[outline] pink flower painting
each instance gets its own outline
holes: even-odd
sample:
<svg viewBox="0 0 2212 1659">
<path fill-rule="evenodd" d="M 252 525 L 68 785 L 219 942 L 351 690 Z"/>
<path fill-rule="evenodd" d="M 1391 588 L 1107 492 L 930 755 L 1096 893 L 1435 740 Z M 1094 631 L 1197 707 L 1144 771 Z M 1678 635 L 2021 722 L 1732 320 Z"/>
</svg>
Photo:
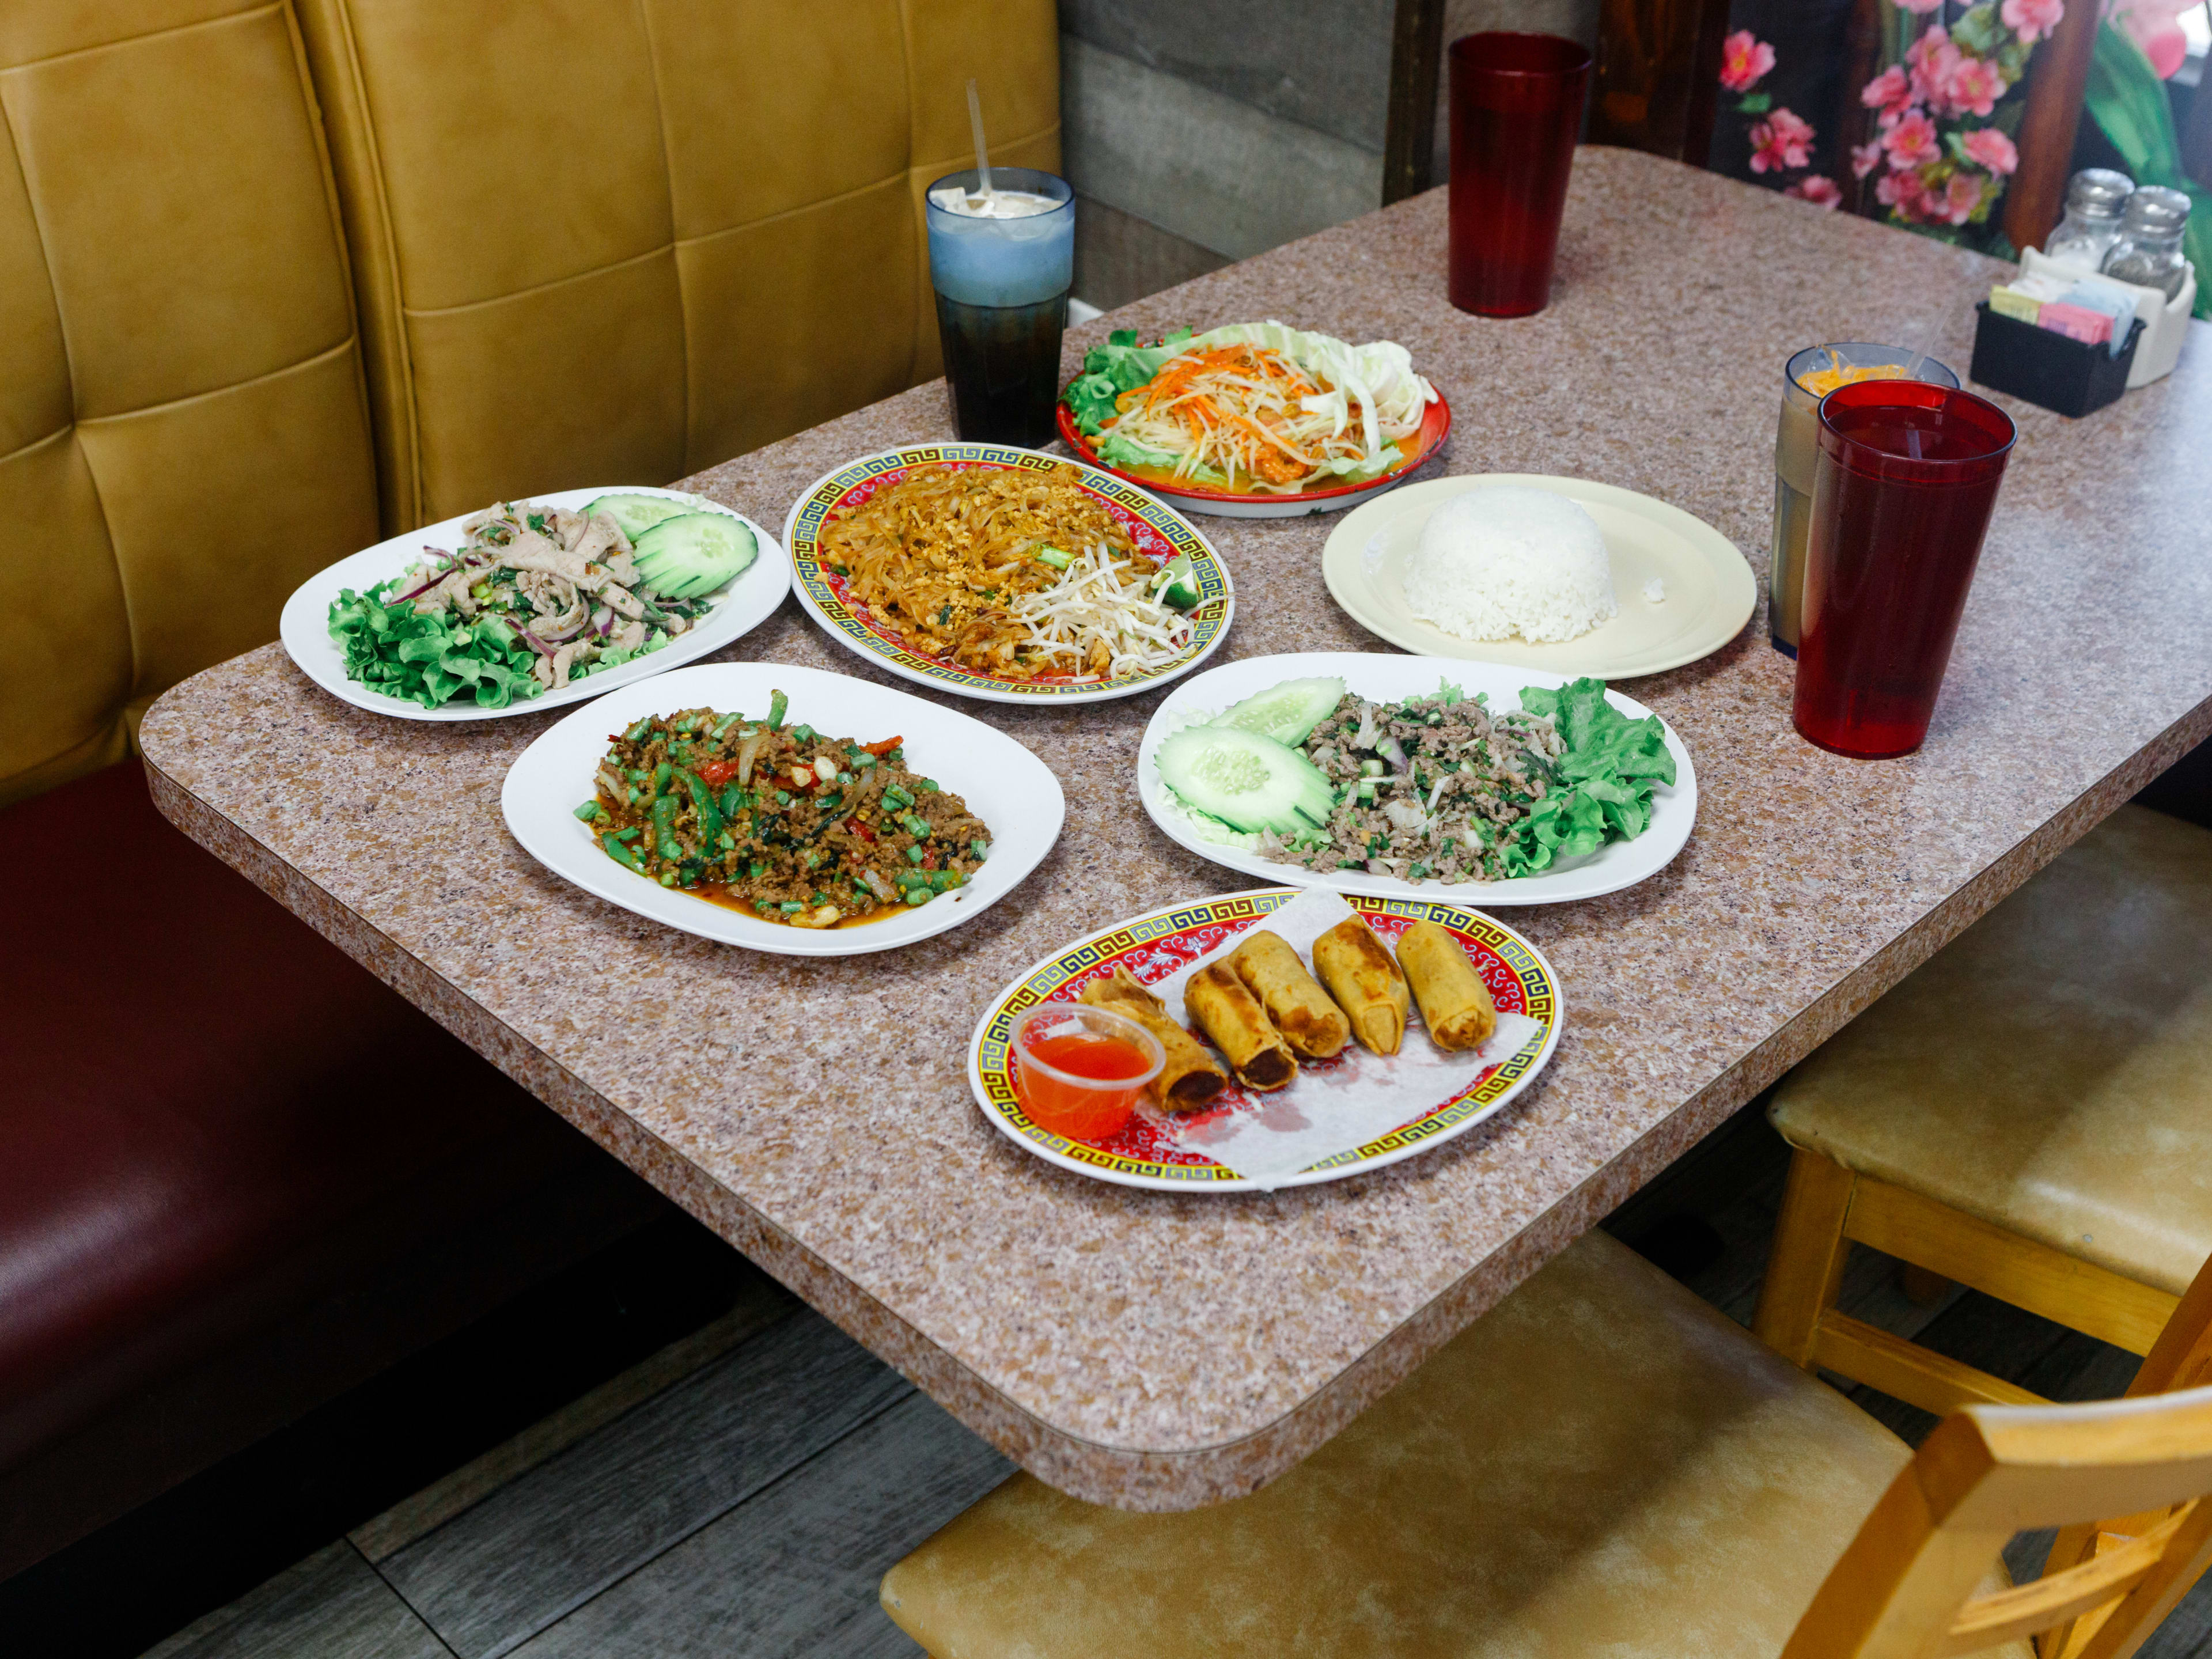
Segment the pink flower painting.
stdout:
<svg viewBox="0 0 2212 1659">
<path fill-rule="evenodd" d="M 1729 35 L 1723 41 L 1723 59 L 1718 81 L 1725 90 L 1741 94 L 1749 93 L 1758 82 L 1774 68 L 1777 56 L 1771 45 L 1758 40 L 1750 30 L 1741 30 Z"/>
<path fill-rule="evenodd" d="M 2122 28 L 2144 52 L 2160 79 L 2171 78 L 2186 60 L 2186 38 L 2179 23 L 2179 16 L 2202 3 L 2202 0 L 2105 0 L 2103 15 Z"/>
<path fill-rule="evenodd" d="M 2003 95 L 2008 85 L 1997 64 L 1984 59 L 1963 56 L 1952 66 L 1944 99 L 1952 112 L 1987 118 L 1993 114 L 1996 101 Z"/>
<path fill-rule="evenodd" d="M 1814 129 L 1786 107 L 1780 107 L 1749 130 L 1753 152 L 1749 164 L 1755 173 L 1808 167 Z"/>
<path fill-rule="evenodd" d="M 1865 107 L 1878 111 L 1879 124 L 1886 128 L 1900 117 L 1914 100 L 1911 84 L 1906 70 L 1903 65 L 1891 65 L 1862 90 L 1861 101 Z"/>
<path fill-rule="evenodd" d="M 1899 172 L 1914 168 L 1941 159 L 1942 150 L 1934 121 L 1924 112 L 1915 109 L 1899 120 L 1882 137 L 1881 143 L 1892 168 Z"/>
<path fill-rule="evenodd" d="M 1838 207 L 1842 198 L 1841 189 L 1833 179 L 1820 175 L 1810 175 L 1786 187 L 1783 192 L 1786 196 L 1810 203 L 1822 209 L 1832 210 Z"/>
<path fill-rule="evenodd" d="M 2003 0 L 1999 13 L 2000 20 L 2025 43 L 2032 43 L 2050 34 L 2055 30 L 2064 12 L 2063 0 Z"/>
<path fill-rule="evenodd" d="M 2019 165 L 2018 151 L 2012 139 L 1995 128 L 1980 128 L 1966 134 L 1962 141 L 1962 147 L 1969 158 L 1994 174 L 2001 176 L 2011 175 Z"/>
<path fill-rule="evenodd" d="M 1984 175 L 1969 170 L 1962 170 L 1953 174 L 1948 180 L 1942 200 L 1935 205 L 1935 213 L 1954 225 L 1966 225 L 1981 198 L 1984 185 Z"/>
</svg>

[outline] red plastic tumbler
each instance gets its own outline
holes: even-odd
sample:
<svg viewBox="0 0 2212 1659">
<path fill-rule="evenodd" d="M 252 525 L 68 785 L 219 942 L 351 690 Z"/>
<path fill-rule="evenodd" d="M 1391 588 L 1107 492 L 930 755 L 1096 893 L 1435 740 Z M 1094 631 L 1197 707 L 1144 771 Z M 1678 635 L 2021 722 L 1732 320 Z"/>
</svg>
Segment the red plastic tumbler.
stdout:
<svg viewBox="0 0 2212 1659">
<path fill-rule="evenodd" d="M 1908 380 L 1875 380 L 1839 386 L 1821 401 L 1793 711 L 1796 731 L 1817 746 L 1853 757 L 1881 758 L 1909 753 L 1925 739 L 2015 432 L 2012 419 L 1990 402 L 1957 388 Z"/>
<path fill-rule="evenodd" d="M 1461 37 L 1449 46 L 1450 131 L 1449 299 L 1456 308 L 1484 315 L 1511 318 L 1539 313 L 1547 301 L 1562 214 L 1593 59 L 1576 40 L 1540 33 L 1482 33 Z"/>
</svg>

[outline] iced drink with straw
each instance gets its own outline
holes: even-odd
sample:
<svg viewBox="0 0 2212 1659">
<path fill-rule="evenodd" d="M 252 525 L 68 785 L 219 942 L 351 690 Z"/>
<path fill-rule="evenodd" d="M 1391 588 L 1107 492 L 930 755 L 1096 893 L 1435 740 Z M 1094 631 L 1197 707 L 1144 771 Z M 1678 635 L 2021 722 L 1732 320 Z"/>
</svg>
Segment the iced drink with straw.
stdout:
<svg viewBox="0 0 2212 1659">
<path fill-rule="evenodd" d="M 1055 175 L 1025 168 L 999 167 L 954 174 L 935 181 L 928 189 L 927 216 L 932 279 L 956 428 L 961 439 L 1036 447 L 1052 440 L 1061 343 L 1073 277 L 1074 206 L 1070 185 Z"/>
</svg>

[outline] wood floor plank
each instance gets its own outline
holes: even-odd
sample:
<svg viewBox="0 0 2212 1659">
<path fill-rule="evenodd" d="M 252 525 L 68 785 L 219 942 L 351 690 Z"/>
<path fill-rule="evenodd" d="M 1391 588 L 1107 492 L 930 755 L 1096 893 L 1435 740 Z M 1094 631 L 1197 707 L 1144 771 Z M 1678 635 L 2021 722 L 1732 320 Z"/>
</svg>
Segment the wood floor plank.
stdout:
<svg viewBox="0 0 2212 1659">
<path fill-rule="evenodd" d="M 877 1588 L 883 1573 L 925 1538 L 1006 1479 L 1013 1466 L 923 1396 L 915 1394 L 842 1439 L 798 1470 L 605 1592 L 518 1650 L 514 1659 L 659 1659 L 742 1654 L 748 1659 L 896 1659 L 918 1652 L 880 1611 Z"/>
<path fill-rule="evenodd" d="M 341 1539 L 150 1650 L 143 1659 L 452 1659 L 448 1650 L 350 1544 Z"/>
<path fill-rule="evenodd" d="M 659 1556 L 912 1391 L 909 1385 L 817 1315 L 803 1311 L 769 1328 L 697 1373 L 504 1486 L 467 1511 L 382 1561 L 380 1570 L 461 1659 L 491 1659 L 533 1636 L 611 1584 Z"/>
</svg>

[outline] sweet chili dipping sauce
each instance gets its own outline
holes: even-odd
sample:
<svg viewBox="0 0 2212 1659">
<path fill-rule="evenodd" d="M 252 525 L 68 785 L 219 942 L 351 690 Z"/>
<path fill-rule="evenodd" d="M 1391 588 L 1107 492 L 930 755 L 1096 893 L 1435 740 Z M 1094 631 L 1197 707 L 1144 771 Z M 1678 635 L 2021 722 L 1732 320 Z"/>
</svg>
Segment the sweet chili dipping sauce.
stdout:
<svg viewBox="0 0 2212 1659">
<path fill-rule="evenodd" d="M 1010 1037 L 1019 1094 L 1029 1117 L 1042 1128 L 1073 1139 L 1100 1142 L 1118 1133 L 1133 1113 L 1139 1094 L 1164 1066 L 1164 1055 L 1157 1040 L 1135 1022 L 1106 1010 L 1065 1004 L 1047 1004 L 1017 1015 Z"/>
</svg>

